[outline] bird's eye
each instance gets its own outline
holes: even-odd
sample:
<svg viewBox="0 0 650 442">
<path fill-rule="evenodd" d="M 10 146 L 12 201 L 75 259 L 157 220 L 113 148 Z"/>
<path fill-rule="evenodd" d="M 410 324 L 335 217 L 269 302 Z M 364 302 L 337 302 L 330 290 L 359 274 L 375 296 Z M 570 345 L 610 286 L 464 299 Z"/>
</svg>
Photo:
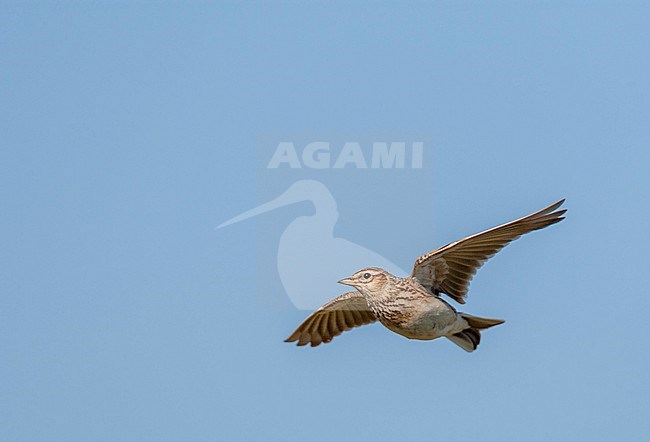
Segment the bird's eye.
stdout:
<svg viewBox="0 0 650 442">
<path fill-rule="evenodd" d="M 364 273 L 363 276 L 364 279 L 369 279 L 371 277 L 370 273 Z"/>
</svg>

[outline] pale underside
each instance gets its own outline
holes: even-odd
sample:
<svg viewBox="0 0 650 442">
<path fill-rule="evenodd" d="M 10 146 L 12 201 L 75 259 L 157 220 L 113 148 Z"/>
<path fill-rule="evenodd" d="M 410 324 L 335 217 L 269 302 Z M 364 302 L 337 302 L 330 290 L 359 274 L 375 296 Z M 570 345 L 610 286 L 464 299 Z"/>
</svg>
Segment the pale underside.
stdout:
<svg viewBox="0 0 650 442">
<path fill-rule="evenodd" d="M 393 302 L 381 300 L 369 302 L 370 307 L 383 325 L 394 332 L 410 339 L 425 340 L 430 340 L 445 336 L 449 336 L 461 331 L 468 326 L 467 322 L 459 315 L 453 307 L 440 298 L 427 293 L 423 287 L 411 283 L 410 278 L 402 281 L 408 286 L 394 297 L 397 299 Z"/>
</svg>

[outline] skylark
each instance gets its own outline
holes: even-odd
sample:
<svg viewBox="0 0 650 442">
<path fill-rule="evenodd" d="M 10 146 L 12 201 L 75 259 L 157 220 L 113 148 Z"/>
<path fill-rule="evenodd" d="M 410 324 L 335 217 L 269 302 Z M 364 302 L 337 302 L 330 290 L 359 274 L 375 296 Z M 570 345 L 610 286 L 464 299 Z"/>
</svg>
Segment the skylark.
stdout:
<svg viewBox="0 0 650 442">
<path fill-rule="evenodd" d="M 443 294 L 464 305 L 470 281 L 482 265 L 504 247 L 524 234 L 547 227 L 564 219 L 565 210 L 556 210 L 563 204 L 562 200 L 553 205 L 527 216 L 446 245 L 416 259 L 411 276 L 404 278 L 397 277 L 382 269 L 374 267 L 365 268 L 338 282 L 356 289 L 331 300 L 310 315 L 285 342 L 297 342 L 298 347 L 309 343 L 313 346 L 329 342 L 344 331 L 378 321 L 392 331 L 410 339 L 431 340 L 444 336 L 468 352 L 475 350 L 480 342 L 481 335 L 480 331 L 505 322 L 504 320 L 483 318 L 459 312 L 440 296 Z"/>
</svg>

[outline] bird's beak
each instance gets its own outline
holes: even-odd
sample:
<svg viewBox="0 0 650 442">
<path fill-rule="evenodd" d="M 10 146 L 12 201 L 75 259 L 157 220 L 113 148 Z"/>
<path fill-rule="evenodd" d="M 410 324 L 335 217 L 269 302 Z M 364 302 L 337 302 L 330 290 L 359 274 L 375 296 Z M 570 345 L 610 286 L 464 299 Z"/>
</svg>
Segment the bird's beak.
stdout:
<svg viewBox="0 0 650 442">
<path fill-rule="evenodd" d="M 337 282 L 344 285 L 352 286 L 355 286 L 356 282 L 355 279 L 351 278 L 346 278 L 339 281 Z"/>
<path fill-rule="evenodd" d="M 307 199 L 301 195 L 297 195 L 289 190 L 286 190 L 283 194 L 276 198 L 253 209 L 247 211 L 220 224 L 216 229 L 219 229 L 229 225 L 237 223 L 244 220 L 264 213 L 285 206 Z"/>
</svg>

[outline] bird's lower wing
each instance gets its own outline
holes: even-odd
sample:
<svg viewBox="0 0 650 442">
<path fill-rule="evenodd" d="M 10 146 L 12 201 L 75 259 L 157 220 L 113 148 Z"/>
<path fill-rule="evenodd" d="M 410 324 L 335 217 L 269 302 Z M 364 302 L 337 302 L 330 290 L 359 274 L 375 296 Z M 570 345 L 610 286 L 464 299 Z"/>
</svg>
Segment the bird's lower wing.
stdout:
<svg viewBox="0 0 650 442">
<path fill-rule="evenodd" d="M 422 256 L 416 260 L 412 274 L 421 284 L 434 293 L 444 293 L 464 305 L 470 282 L 477 270 L 491 257 L 508 244 L 526 233 L 546 227 L 561 221 L 566 210 L 556 210 L 563 204 L 564 199 L 554 204 L 530 215 L 474 235 L 447 245 Z"/>
<path fill-rule="evenodd" d="M 350 329 L 375 322 L 377 319 L 360 293 L 353 290 L 333 299 L 312 313 L 294 332 L 285 342 L 297 342 L 297 346 L 303 346 L 309 343 L 313 347 L 330 342 L 333 338 Z"/>
</svg>

